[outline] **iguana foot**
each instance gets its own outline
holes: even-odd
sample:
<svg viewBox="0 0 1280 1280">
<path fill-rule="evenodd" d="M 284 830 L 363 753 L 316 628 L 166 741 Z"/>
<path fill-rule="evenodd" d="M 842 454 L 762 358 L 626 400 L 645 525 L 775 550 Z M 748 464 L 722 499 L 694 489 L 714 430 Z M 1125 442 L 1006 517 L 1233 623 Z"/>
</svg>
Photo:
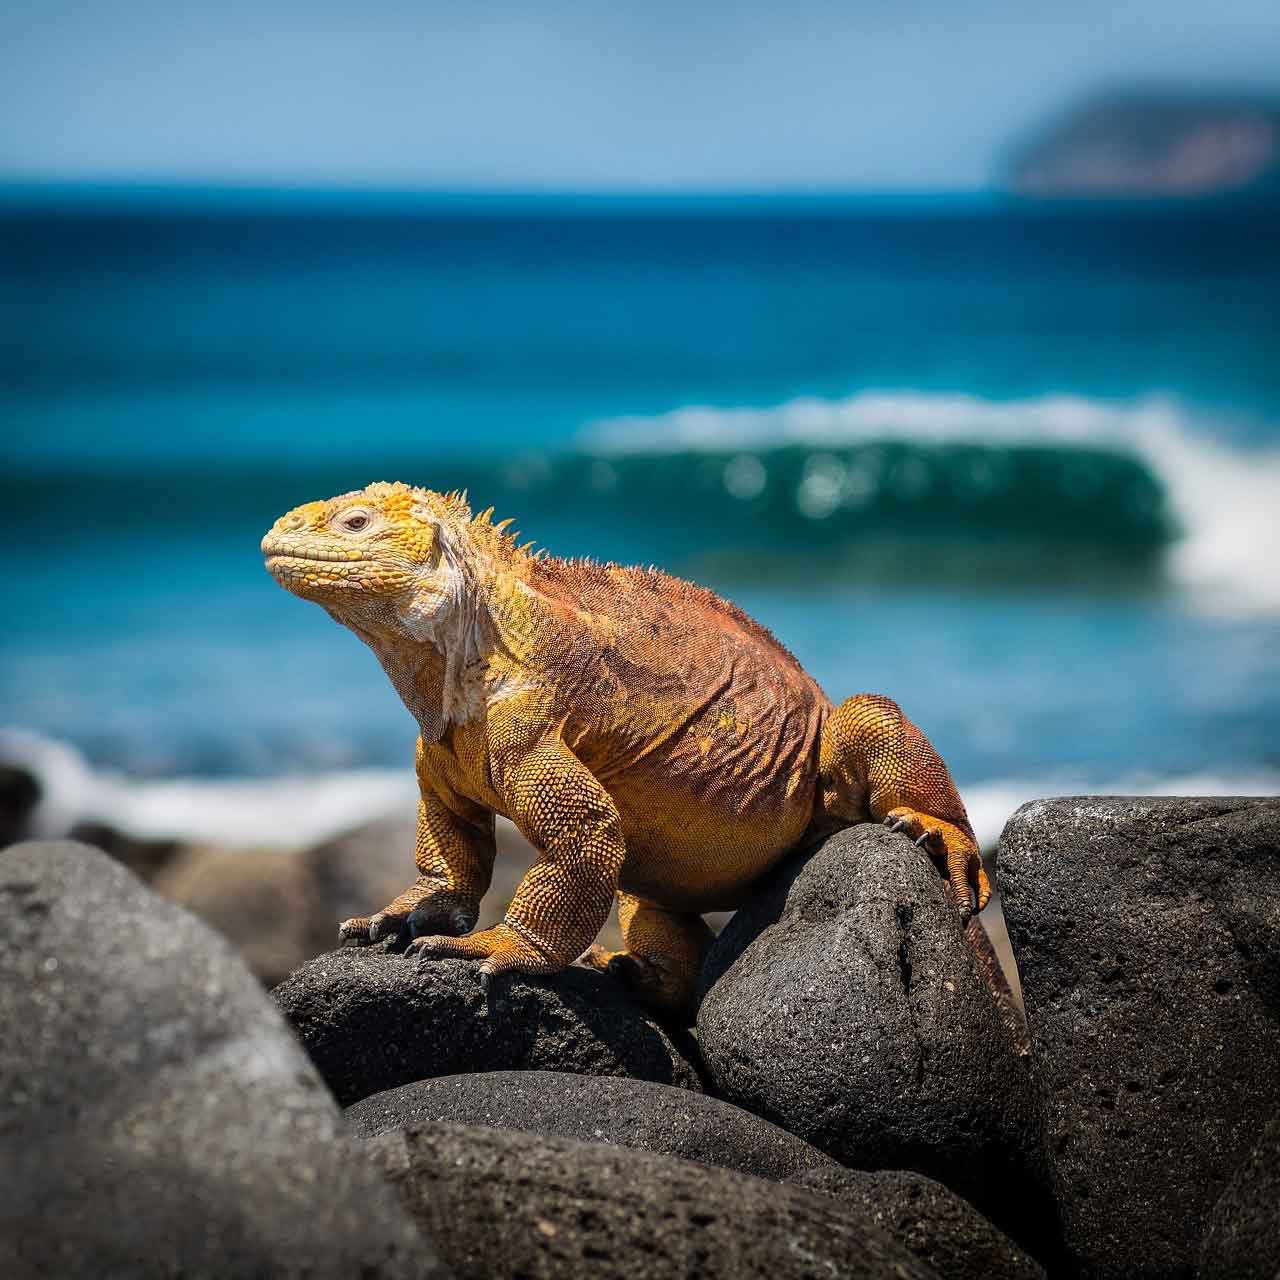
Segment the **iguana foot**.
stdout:
<svg viewBox="0 0 1280 1280">
<path fill-rule="evenodd" d="M 992 889 L 977 845 L 972 836 L 956 825 L 904 805 L 888 811 L 882 823 L 892 831 L 901 832 L 926 851 L 948 878 L 952 892 L 952 897 L 963 919 L 982 911 L 991 897 Z"/>
<path fill-rule="evenodd" d="M 338 940 L 340 946 L 351 945 L 369 945 L 373 940 L 370 935 L 372 921 L 370 917 L 354 917 L 341 922 L 338 927 Z"/>
<path fill-rule="evenodd" d="M 624 958 L 628 953 L 617 951 L 611 951 L 597 943 L 593 943 L 583 955 L 579 957 L 578 962 L 586 967 L 602 973 L 609 972 L 614 960 Z"/>
<path fill-rule="evenodd" d="M 421 962 L 439 959 L 478 959 L 482 987 L 486 990 L 492 977 L 503 972 L 513 970 L 531 974 L 555 973 L 565 966 L 550 959 L 533 941 L 503 922 L 480 932 L 459 937 L 440 935 L 417 936 L 407 948 L 406 955 L 415 957 Z"/>
<path fill-rule="evenodd" d="M 407 928 L 407 913 L 395 914 L 382 911 L 371 917 L 354 917 L 342 922 L 338 930 L 339 944 L 364 946 L 401 935 Z"/>
<path fill-rule="evenodd" d="M 653 960 L 626 950 L 612 952 L 598 944 L 593 944 L 579 959 L 579 963 L 598 972 L 620 979 L 640 998 L 650 1003 L 662 1003 L 666 997 L 670 983 L 663 966 Z"/>
<path fill-rule="evenodd" d="M 674 912 L 648 900 L 618 892 L 619 919 L 626 950 L 611 951 L 595 943 L 579 958 L 582 964 L 621 980 L 633 997 L 664 1020 L 688 1022 L 694 1009 L 697 980 L 703 957 L 713 938 L 703 918 L 695 913 Z"/>
<path fill-rule="evenodd" d="M 691 1023 L 694 1004 L 694 986 L 691 974 L 681 971 L 675 963 L 663 958 L 652 958 L 628 950 L 612 951 L 594 943 L 578 962 L 621 983 L 633 999 L 663 1020 L 683 1026 Z"/>
<path fill-rule="evenodd" d="M 415 905 L 398 900 L 371 917 L 355 917 L 340 923 L 338 933 L 340 945 L 369 945 L 391 938 L 418 937 L 429 934 L 465 934 L 475 925 L 476 910 L 437 895 L 433 898 L 425 897 Z"/>
</svg>

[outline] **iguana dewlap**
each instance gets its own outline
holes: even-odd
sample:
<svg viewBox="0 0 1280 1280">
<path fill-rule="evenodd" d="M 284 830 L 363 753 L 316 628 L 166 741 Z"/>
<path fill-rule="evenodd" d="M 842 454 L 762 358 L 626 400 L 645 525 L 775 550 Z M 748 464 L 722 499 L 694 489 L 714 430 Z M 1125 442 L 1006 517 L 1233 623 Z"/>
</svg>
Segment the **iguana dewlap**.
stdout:
<svg viewBox="0 0 1280 1280">
<path fill-rule="evenodd" d="M 478 958 L 484 977 L 506 970 L 548 974 L 569 965 L 593 943 L 617 895 L 626 951 L 611 954 L 592 947 L 587 962 L 623 973 L 653 1004 L 686 1007 L 709 933 L 700 913 L 736 906 L 755 880 L 798 844 L 853 821 L 875 818 L 903 831 L 943 864 L 964 915 L 991 895 L 964 807 L 939 756 L 891 699 L 863 693 L 835 708 L 793 657 L 766 629 L 708 590 L 652 570 L 555 558 L 520 547 L 486 511 L 473 518 L 464 497 L 380 482 L 360 491 L 299 507 L 278 520 L 261 544 L 268 570 L 286 590 L 319 604 L 372 647 L 419 726 L 417 882 L 375 916 L 345 921 L 340 936 L 360 943 L 405 933 L 418 956 Z M 507 815 L 540 852 L 499 925 L 470 934 L 494 867 L 494 814 Z"/>
</svg>

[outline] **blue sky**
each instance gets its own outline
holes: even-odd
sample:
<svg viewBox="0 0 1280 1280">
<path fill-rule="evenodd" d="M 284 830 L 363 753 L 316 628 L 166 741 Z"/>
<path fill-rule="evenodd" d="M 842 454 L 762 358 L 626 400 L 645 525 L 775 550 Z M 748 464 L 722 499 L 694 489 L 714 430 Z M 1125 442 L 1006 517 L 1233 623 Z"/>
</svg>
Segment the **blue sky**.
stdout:
<svg viewBox="0 0 1280 1280">
<path fill-rule="evenodd" d="M 356 5 L 280 0 L 136 0 L 0 0 L 0 180 L 103 179 L 510 189 L 975 189 L 989 184 L 1003 147 L 1066 103 L 1101 86 L 1133 83 L 1280 92 L 1280 2 L 1231 0 L 1213 5 L 1176 0 L 884 0 L 603 4 L 565 2 L 441 4 L 375 0 Z"/>
</svg>

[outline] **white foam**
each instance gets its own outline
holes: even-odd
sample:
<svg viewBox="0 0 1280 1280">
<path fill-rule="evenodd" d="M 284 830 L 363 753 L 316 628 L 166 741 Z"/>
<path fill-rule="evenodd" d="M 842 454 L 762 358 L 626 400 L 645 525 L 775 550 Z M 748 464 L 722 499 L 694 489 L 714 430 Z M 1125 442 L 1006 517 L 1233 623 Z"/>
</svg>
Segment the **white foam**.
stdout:
<svg viewBox="0 0 1280 1280">
<path fill-rule="evenodd" d="M 606 452 L 647 452 L 686 448 L 749 453 L 778 445 L 799 443 L 835 447 L 873 440 L 900 439 L 925 443 L 1011 446 L 1045 444 L 1109 449 L 1136 457 L 1164 484 L 1183 534 L 1170 554 L 1170 572 L 1200 606 L 1225 614 L 1280 612 L 1280 448 L 1237 448 L 1212 437 L 1179 402 L 1161 397 L 1118 403 L 1064 395 L 1000 402 L 957 394 L 864 392 L 842 400 L 798 399 L 769 408 L 684 407 L 657 417 L 615 419 L 597 423 L 587 433 L 589 443 Z"/>
<path fill-rule="evenodd" d="M 179 778 L 160 780 L 133 779 L 109 770 L 93 770 L 74 748 L 22 729 L 0 729 L 0 760 L 26 766 L 38 777 L 43 795 L 31 822 L 33 836 L 60 837 L 80 823 L 99 823 L 140 839 L 284 849 L 309 845 L 369 821 L 396 814 L 413 815 L 417 802 L 417 788 L 412 769 L 363 769 L 261 778 Z"/>
</svg>

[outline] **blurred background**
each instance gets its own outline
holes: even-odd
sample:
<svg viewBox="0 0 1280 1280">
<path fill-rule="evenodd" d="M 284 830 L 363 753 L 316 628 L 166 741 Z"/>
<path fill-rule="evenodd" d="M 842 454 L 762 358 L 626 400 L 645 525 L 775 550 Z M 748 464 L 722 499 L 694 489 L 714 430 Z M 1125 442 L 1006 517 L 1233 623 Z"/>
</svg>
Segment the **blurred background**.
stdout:
<svg viewBox="0 0 1280 1280">
<path fill-rule="evenodd" d="M 986 843 L 1023 798 L 1075 790 L 1266 792 L 1280 789 L 1280 19 L 1274 0 L 978 3 L 590 4 L 110 3 L 51 0 L 0 9 L 0 411 L 8 607 L 0 646 L 3 800 L 11 830 L 95 829 L 142 841 L 300 847 L 390 811 L 412 817 L 412 725 L 370 652 L 264 574 L 257 541 L 289 506 L 385 478 L 469 491 L 553 552 L 654 563 L 717 588 L 769 625 L 836 699 L 864 689 L 895 695 L 948 759 Z"/>
</svg>

